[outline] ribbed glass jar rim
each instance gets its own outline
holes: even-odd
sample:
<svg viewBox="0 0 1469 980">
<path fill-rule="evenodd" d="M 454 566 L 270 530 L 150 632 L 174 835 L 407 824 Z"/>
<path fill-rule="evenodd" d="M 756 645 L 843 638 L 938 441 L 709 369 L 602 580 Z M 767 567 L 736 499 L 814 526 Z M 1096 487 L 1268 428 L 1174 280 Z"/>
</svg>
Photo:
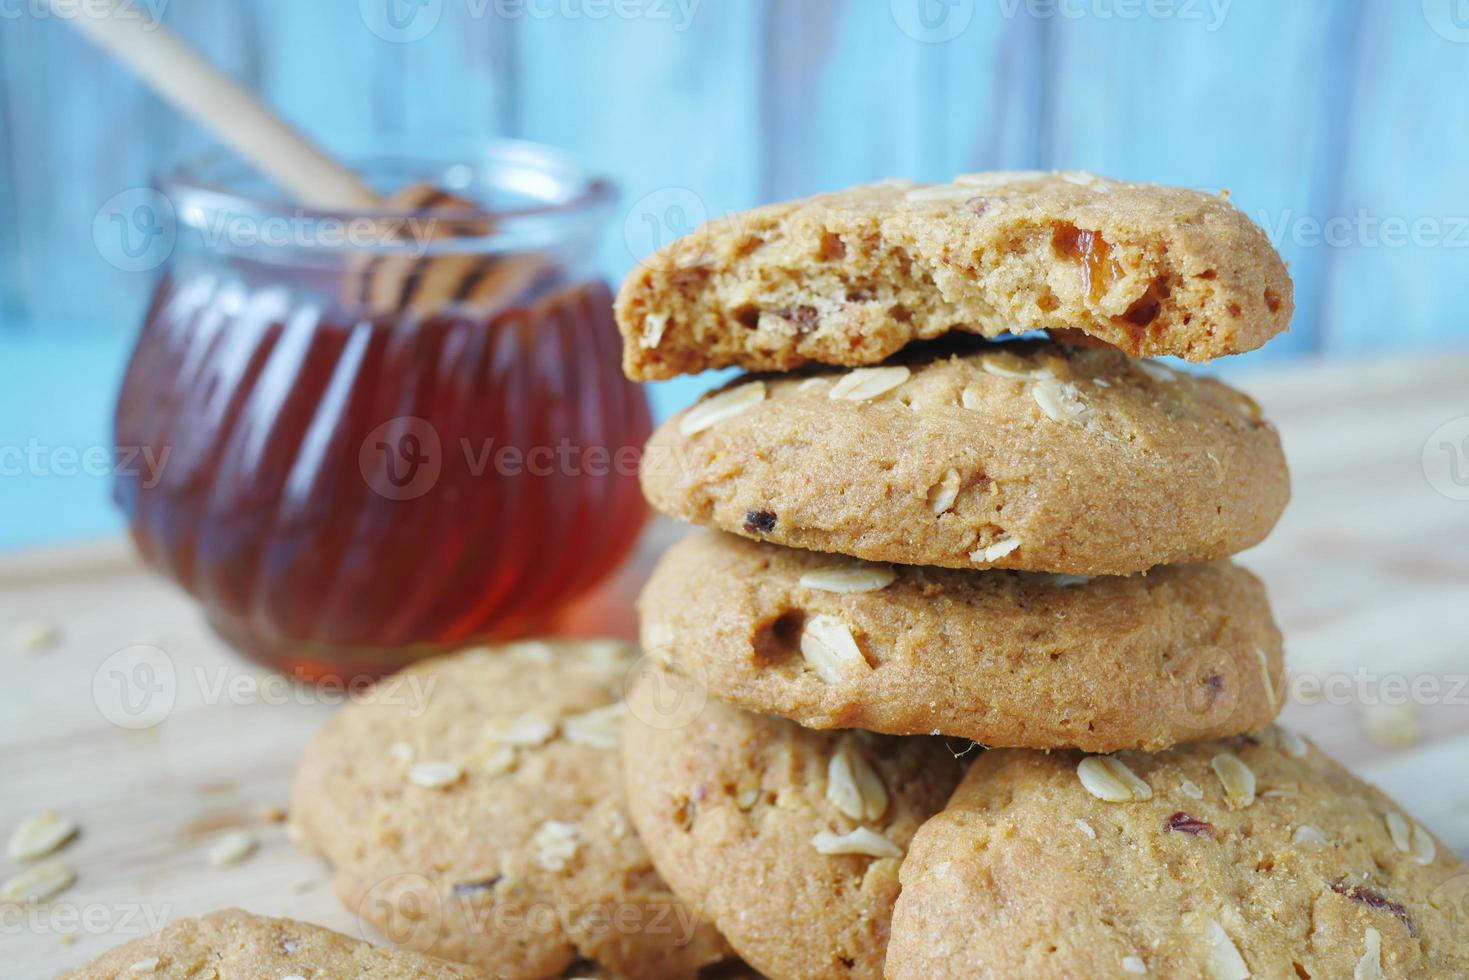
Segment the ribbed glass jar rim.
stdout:
<svg viewBox="0 0 1469 980">
<path fill-rule="evenodd" d="M 431 151 L 422 140 L 375 138 L 372 150 L 344 155 L 343 160 L 384 197 L 413 183 L 424 182 L 477 204 L 476 208 L 433 206 L 423 208 L 325 209 L 294 203 L 245 163 L 229 154 L 212 154 L 158 174 L 154 187 L 171 205 L 181 238 L 198 247 L 270 261 L 306 261 L 331 258 L 335 253 L 434 254 L 490 254 L 552 249 L 588 242 L 602 229 L 619 196 L 610 180 L 590 174 L 565 152 L 543 144 L 516 140 L 467 142 L 433 141 Z"/>
</svg>

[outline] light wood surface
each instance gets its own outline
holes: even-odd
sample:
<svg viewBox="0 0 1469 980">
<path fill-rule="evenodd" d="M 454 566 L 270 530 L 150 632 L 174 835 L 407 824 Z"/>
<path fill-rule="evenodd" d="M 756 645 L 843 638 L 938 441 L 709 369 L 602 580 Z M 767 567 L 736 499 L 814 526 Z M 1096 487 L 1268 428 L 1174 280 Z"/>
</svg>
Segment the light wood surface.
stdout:
<svg viewBox="0 0 1469 980">
<path fill-rule="evenodd" d="M 83 833 L 60 856 L 78 872 L 78 882 L 43 911 L 0 907 L 5 976 L 47 977 L 170 918 L 232 905 L 312 920 L 355 934 L 360 926 L 333 898 L 324 866 L 299 852 L 264 810 L 286 804 L 290 771 L 301 745 L 336 707 L 320 695 L 279 683 L 220 647 L 184 595 L 139 568 L 124 541 L 9 556 L 0 565 L 0 634 L 7 671 L 0 693 L 0 831 L 39 809 L 54 808 L 79 820 Z M 1469 850 L 1469 686 L 1469 502 L 1439 492 L 1424 471 L 1424 450 L 1442 452 L 1433 433 L 1447 421 L 1469 416 L 1469 358 L 1461 355 L 1368 364 L 1312 365 L 1240 379 L 1280 427 L 1294 473 L 1295 499 L 1273 537 L 1242 559 L 1267 579 L 1285 633 L 1295 696 L 1311 695 L 1310 678 L 1333 678 L 1330 703 L 1288 705 L 1285 721 L 1386 790 L 1463 854 Z M 162 649 L 170 661 L 176 692 L 162 722 L 136 731 L 116 726 L 102 712 L 116 716 L 116 653 L 137 643 Z M 628 599 L 648 562 L 677 530 L 655 524 L 634 567 L 568 617 L 569 629 L 593 630 L 611 617 L 620 631 L 631 627 Z M 225 832 L 242 828 L 259 837 L 259 851 L 237 866 L 212 868 L 206 851 Z M 38 651 L 16 650 L 17 628 L 26 623 L 53 623 L 61 632 L 54 648 Z M 1394 685 L 1417 681 L 1423 705 L 1393 706 Z M 1469 457 L 1458 471 L 1469 479 Z"/>
</svg>

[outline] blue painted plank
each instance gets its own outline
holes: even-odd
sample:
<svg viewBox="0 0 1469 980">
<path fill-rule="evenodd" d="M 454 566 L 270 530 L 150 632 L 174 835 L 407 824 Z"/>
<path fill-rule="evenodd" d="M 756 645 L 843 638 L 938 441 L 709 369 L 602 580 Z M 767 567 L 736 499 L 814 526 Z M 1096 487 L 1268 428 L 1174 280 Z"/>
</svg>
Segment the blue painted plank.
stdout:
<svg viewBox="0 0 1469 980">
<path fill-rule="evenodd" d="M 1044 64 L 1040 25 L 1032 21 L 1008 21 L 993 4 L 933 4 L 925 0 L 895 0 L 891 3 L 776 4 L 769 13 L 763 107 L 768 149 L 764 187 L 768 197 L 782 199 L 891 176 L 940 181 L 962 171 L 1035 165 L 1035 136 Z"/>
<path fill-rule="evenodd" d="M 1469 154 L 1469 25 L 1449 17 L 1455 6 L 1446 0 L 1421 4 L 1365 4 L 1350 99 L 1351 130 L 1340 155 L 1338 193 L 1319 220 L 1334 220 L 1338 243 L 1316 246 L 1330 261 L 1323 308 L 1326 350 L 1356 354 L 1385 347 L 1469 346 L 1469 196 L 1464 189 Z"/>
<path fill-rule="evenodd" d="M 1339 99 L 1348 69 L 1356 2 L 1329 5 L 1220 3 L 1173 4 L 1169 17 L 1101 17 L 1097 6 L 1073 5 L 1083 16 L 1048 18 L 1054 46 L 1050 111 L 1047 120 L 1048 166 L 1087 169 L 1117 177 L 1213 189 L 1230 188 L 1235 204 L 1260 223 L 1278 227 L 1282 218 L 1322 212 L 1330 193 L 1329 173 L 1338 166 L 1336 134 L 1343 122 Z M 1318 345 L 1323 256 L 1286 235 L 1276 243 L 1290 264 L 1297 289 L 1297 309 L 1291 334 L 1275 340 L 1251 360 L 1311 349 Z"/>
<path fill-rule="evenodd" d="M 125 458 L 114 455 L 111 428 L 113 405 L 130 341 L 123 331 L 102 332 L 82 326 L 47 322 L 23 332 L 0 326 L 0 393 L 4 393 L 0 417 L 0 515 L 0 551 L 118 533 L 124 528 L 122 519 L 111 503 L 112 467 Z"/>
<path fill-rule="evenodd" d="M 754 205 L 761 199 L 758 177 L 762 146 L 758 113 L 761 61 L 761 3 L 649 4 L 639 6 L 648 16 L 591 18 L 524 16 L 516 22 L 519 53 L 517 135 L 565 147 L 619 184 L 625 194 L 600 253 L 600 266 L 616 283 L 641 256 L 705 219 Z M 714 380 L 712 376 L 650 385 L 656 412 L 663 415 L 688 403 Z"/>
</svg>

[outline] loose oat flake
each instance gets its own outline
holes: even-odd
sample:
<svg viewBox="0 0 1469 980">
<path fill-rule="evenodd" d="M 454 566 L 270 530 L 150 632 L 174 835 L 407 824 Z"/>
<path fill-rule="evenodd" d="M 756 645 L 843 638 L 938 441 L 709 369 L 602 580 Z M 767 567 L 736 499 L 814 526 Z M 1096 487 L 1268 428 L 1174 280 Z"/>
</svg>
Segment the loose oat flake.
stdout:
<svg viewBox="0 0 1469 980">
<path fill-rule="evenodd" d="M 1033 170 L 1022 171 L 991 171 L 959 174 L 953 180 L 954 184 L 970 188 L 993 188 L 1021 182 L 1045 179 L 1048 175 L 1045 171 Z"/>
<path fill-rule="evenodd" d="M 848 743 L 842 743 L 834 753 L 828 764 L 827 799 L 841 812 L 855 820 L 877 821 L 888 809 L 889 798 L 881 779 L 862 755 Z"/>
<path fill-rule="evenodd" d="M 961 485 L 961 477 L 957 469 L 949 468 L 943 475 L 939 482 L 928 491 L 928 501 L 931 512 L 936 516 L 944 514 L 952 508 L 957 498 Z"/>
<path fill-rule="evenodd" d="M 976 196 L 976 189 L 972 186 L 957 186 L 949 184 L 938 184 L 918 188 L 908 191 L 905 195 L 905 200 L 912 202 L 964 201 Z"/>
<path fill-rule="evenodd" d="M 1086 836 L 1091 839 L 1095 840 L 1097 836 L 1093 827 L 1085 820 L 1081 818 L 1077 818 L 1075 822 L 1079 830 Z"/>
<path fill-rule="evenodd" d="M 1215 755 L 1211 760 L 1211 766 L 1224 788 L 1226 797 L 1231 806 L 1237 808 L 1247 807 L 1254 803 L 1256 796 L 1256 781 L 1253 771 L 1235 755 L 1226 752 Z"/>
<path fill-rule="evenodd" d="M 897 579 L 897 574 L 891 567 L 878 564 L 864 564 L 853 566 L 814 570 L 803 574 L 798 581 L 802 587 L 839 594 L 856 594 L 878 591 L 885 588 Z"/>
<path fill-rule="evenodd" d="M 1232 940 L 1222 926 L 1216 921 L 1210 918 L 1204 918 L 1202 926 L 1206 975 L 1212 980 L 1248 980 L 1251 974 L 1243 958 Z"/>
<path fill-rule="evenodd" d="M 1154 381 L 1162 383 L 1172 383 L 1178 381 L 1178 375 L 1173 370 L 1166 366 L 1153 361 L 1143 359 L 1132 362 L 1136 368 Z"/>
<path fill-rule="evenodd" d="M 1276 725 L 1275 731 L 1280 747 L 1285 753 L 1293 758 L 1301 758 L 1305 756 L 1309 749 L 1305 740 L 1291 730 Z"/>
<path fill-rule="evenodd" d="M 817 833 L 812 839 L 812 844 L 818 852 L 828 855 L 859 855 L 877 858 L 902 858 L 903 851 L 887 837 L 867 827 L 859 827 L 846 834 L 837 834 L 825 831 Z"/>
<path fill-rule="evenodd" d="M 1031 362 L 1010 351 L 1000 350 L 983 356 L 980 360 L 980 366 L 986 373 L 999 377 L 1017 380 L 1038 380 L 1052 377 L 1050 371 Z"/>
<path fill-rule="evenodd" d="M 463 776 L 463 770 L 457 763 L 441 761 L 430 761 L 413 764 L 408 771 L 408 779 L 412 784 L 420 787 L 434 789 L 445 788 L 458 782 Z"/>
<path fill-rule="evenodd" d="M 160 957 L 150 957 L 145 959 L 134 962 L 128 968 L 130 972 L 137 973 L 147 973 L 155 971 L 161 963 Z"/>
<path fill-rule="evenodd" d="M 1087 756 L 1078 763 L 1077 774 L 1083 786 L 1094 797 L 1109 802 L 1145 801 L 1152 798 L 1152 789 L 1119 759 L 1109 756 Z"/>
<path fill-rule="evenodd" d="M 13 645 L 22 652 L 31 653 L 39 653 L 53 649 L 60 643 L 61 633 L 58 627 L 53 624 L 42 621 L 26 621 L 16 624 L 11 631 L 11 640 Z"/>
<path fill-rule="evenodd" d="M 1203 791 L 1196 783 L 1188 779 L 1184 779 L 1180 784 L 1179 789 L 1185 795 L 1195 800 L 1201 800 L 1203 797 Z"/>
<path fill-rule="evenodd" d="M 1086 412 L 1086 407 L 1080 396 L 1080 392 L 1074 384 L 1060 382 L 1053 379 L 1043 379 L 1032 390 L 1032 396 L 1045 414 L 1054 421 L 1063 422 L 1073 422 L 1082 418 Z"/>
<path fill-rule="evenodd" d="M 975 562 L 983 563 L 994 562 L 1018 549 L 1021 543 L 1018 538 L 1006 537 L 970 552 L 970 559 Z"/>
<path fill-rule="evenodd" d="M 1137 975 L 1146 975 L 1148 971 L 1144 962 L 1140 957 L 1134 956 L 1128 956 L 1123 958 L 1122 963 L 1122 968 L 1125 973 Z"/>
<path fill-rule="evenodd" d="M 1414 823 L 1412 827 L 1410 854 L 1413 861 L 1417 864 L 1425 866 L 1432 864 L 1436 857 L 1436 845 L 1432 837 L 1421 825 Z"/>
<path fill-rule="evenodd" d="M 41 903 L 57 895 L 76 881 L 76 873 L 67 865 L 55 859 L 34 865 L 0 883 L 0 901 L 22 904 Z"/>
<path fill-rule="evenodd" d="M 223 836 L 210 847 L 207 853 L 208 862 L 215 867 L 223 867 L 237 864 L 249 857 L 257 849 L 258 843 L 252 835 L 242 831 L 234 831 Z"/>
<path fill-rule="evenodd" d="M 537 863 L 546 870 L 553 871 L 563 870 L 576 854 L 579 846 L 580 832 L 574 824 L 558 821 L 546 821 L 537 831 L 531 841 L 537 852 Z"/>
<path fill-rule="evenodd" d="M 7 849 L 8 856 L 15 861 L 29 861 L 51 854 L 69 842 L 78 833 L 78 825 L 71 819 L 52 810 L 46 810 L 27 818 L 16 826 L 9 839 Z"/>
<path fill-rule="evenodd" d="M 1353 980 L 1386 980 L 1381 965 L 1381 934 L 1374 928 L 1368 927 L 1364 934 L 1364 951 L 1354 969 Z"/>
<path fill-rule="evenodd" d="M 485 736 L 491 740 L 506 745 L 530 747 L 542 745 L 554 737 L 557 727 L 555 721 L 535 712 L 528 711 L 513 717 L 495 719 L 485 725 Z"/>
<path fill-rule="evenodd" d="M 865 662 L 850 630 L 843 622 L 833 616 L 822 614 L 807 619 L 800 638 L 800 647 L 803 658 L 821 679 L 829 683 L 841 681 L 844 670 L 853 665 Z"/>
<path fill-rule="evenodd" d="M 1257 647 L 1254 651 L 1260 665 L 1263 684 L 1267 695 L 1269 707 L 1273 710 L 1277 707 L 1278 700 L 1271 672 L 1267 652 Z"/>
<path fill-rule="evenodd" d="M 1296 844 L 1326 844 L 1330 842 L 1321 831 L 1312 825 L 1301 825 L 1295 831 L 1291 841 Z"/>
<path fill-rule="evenodd" d="M 639 346 L 644 349 L 654 349 L 660 344 L 667 327 L 669 319 L 667 313 L 651 313 L 645 316 L 639 336 Z"/>
<path fill-rule="evenodd" d="M 688 436 L 705 430 L 720 422 L 736 416 L 766 399 L 766 387 L 763 381 L 757 380 L 742 384 L 704 399 L 686 412 L 678 424 L 681 434 Z"/>
<path fill-rule="evenodd" d="M 911 375 L 910 368 L 900 365 L 854 369 L 837 381 L 828 392 L 828 398 L 835 400 L 862 401 L 874 399 L 898 387 L 907 381 Z"/>
<path fill-rule="evenodd" d="M 518 757 L 516 748 L 509 746 L 499 746 L 485 759 L 482 770 L 485 775 L 492 777 L 502 775 L 510 771 L 515 767 Z"/>
<path fill-rule="evenodd" d="M 625 713 L 625 703 L 621 701 L 564 718 L 562 722 L 562 731 L 568 741 L 600 748 L 614 748 L 618 746 L 622 718 Z"/>
</svg>

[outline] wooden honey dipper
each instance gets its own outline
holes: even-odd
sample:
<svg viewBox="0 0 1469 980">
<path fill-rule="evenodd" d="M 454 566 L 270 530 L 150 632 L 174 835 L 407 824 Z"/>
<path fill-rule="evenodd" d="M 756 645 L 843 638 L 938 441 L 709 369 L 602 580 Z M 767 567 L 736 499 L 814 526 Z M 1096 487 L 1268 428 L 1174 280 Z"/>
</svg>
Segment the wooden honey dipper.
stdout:
<svg viewBox="0 0 1469 980">
<path fill-rule="evenodd" d="M 430 219 L 419 243 L 453 237 L 489 235 L 495 223 L 479 204 L 427 183 L 414 183 L 385 198 L 230 77 L 226 76 L 171 32 L 126 12 L 124 0 L 102 0 L 93 16 L 60 17 L 126 64 L 158 94 L 211 130 L 223 142 L 304 206 L 325 210 L 413 213 Z M 341 294 L 345 305 L 374 313 L 431 312 L 456 302 L 478 307 L 504 305 L 556 274 L 554 262 L 547 256 L 521 253 L 505 256 L 478 254 L 413 255 L 389 251 L 379 255 L 365 250 L 349 257 Z M 401 225 L 384 221 L 385 239 L 402 239 Z"/>
</svg>

